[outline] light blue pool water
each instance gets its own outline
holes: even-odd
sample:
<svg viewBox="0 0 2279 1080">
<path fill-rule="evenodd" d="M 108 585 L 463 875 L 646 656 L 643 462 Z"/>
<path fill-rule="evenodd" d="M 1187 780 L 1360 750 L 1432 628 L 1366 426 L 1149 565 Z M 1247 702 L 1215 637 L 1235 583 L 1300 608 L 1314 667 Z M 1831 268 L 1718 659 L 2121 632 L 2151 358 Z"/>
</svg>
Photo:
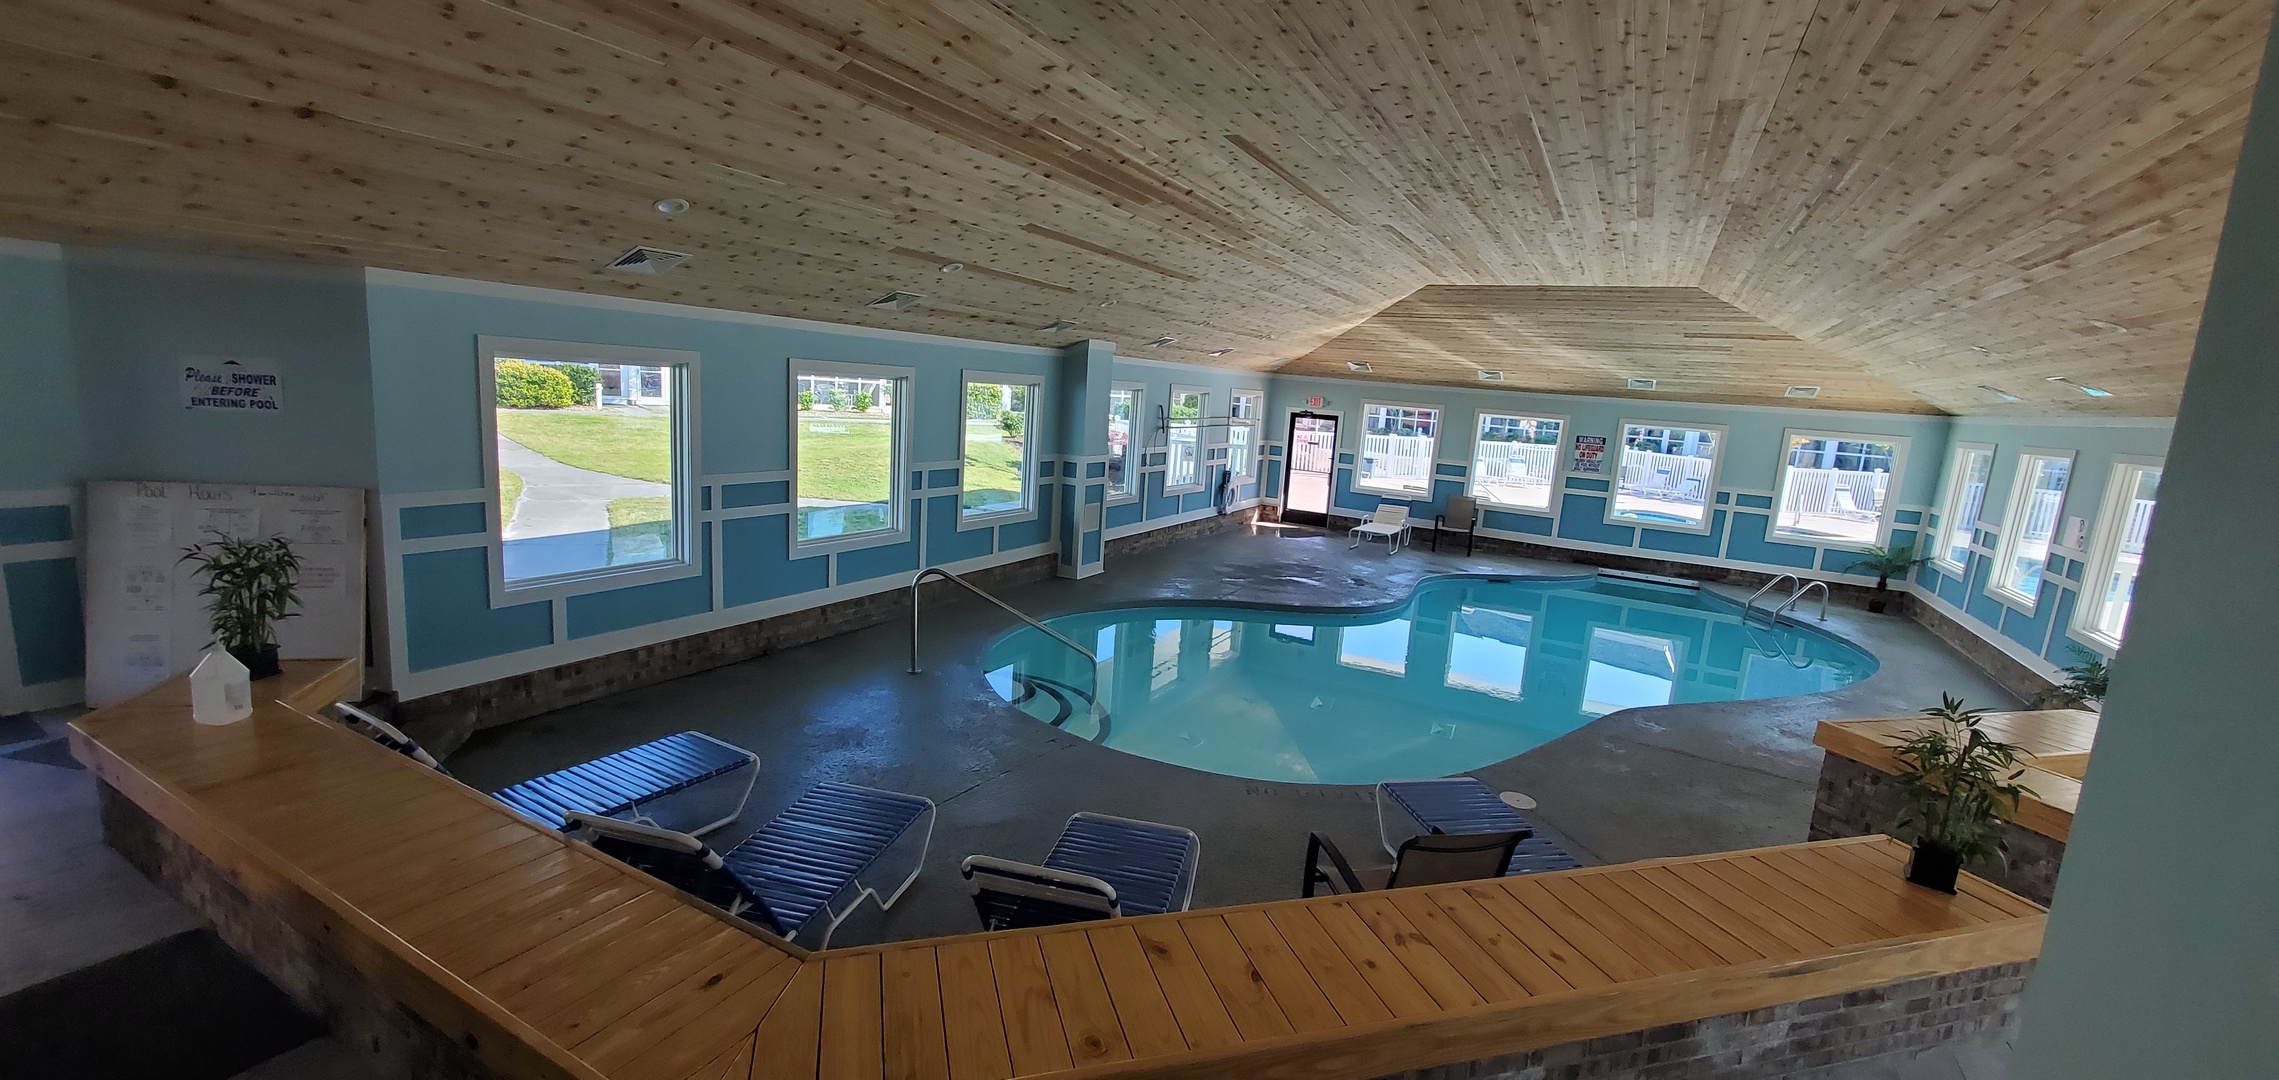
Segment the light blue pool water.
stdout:
<svg viewBox="0 0 2279 1080">
<path fill-rule="evenodd" d="M 1738 604 L 1695 590 L 1599 578 L 1555 580 L 1449 577 L 1428 580 L 1403 605 L 1366 614 L 1182 605 L 1086 612 L 1047 620 L 1055 630 L 1097 651 L 1096 673 L 1073 650 L 1026 626 L 990 646 L 982 667 L 996 693 L 1042 720 L 1115 749 L 1204 771 L 1278 782 L 1354 784 L 1454 774 L 1513 757 L 1618 709 L 1679 703 L 1766 698 L 1831 690 L 1869 676 L 1878 665 L 1871 655 L 1813 629 L 1742 622 Z"/>
</svg>

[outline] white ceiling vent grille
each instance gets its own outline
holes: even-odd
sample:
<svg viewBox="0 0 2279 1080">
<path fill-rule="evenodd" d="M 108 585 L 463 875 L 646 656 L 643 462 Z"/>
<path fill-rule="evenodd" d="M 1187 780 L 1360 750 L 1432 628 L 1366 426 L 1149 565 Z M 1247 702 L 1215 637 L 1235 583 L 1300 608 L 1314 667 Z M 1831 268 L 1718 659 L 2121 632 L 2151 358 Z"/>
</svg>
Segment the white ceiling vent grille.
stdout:
<svg viewBox="0 0 2279 1080">
<path fill-rule="evenodd" d="M 1074 328 L 1078 324 L 1071 320 L 1061 319 L 1039 328 L 1039 332 L 1052 333 L 1061 333 Z"/>
<path fill-rule="evenodd" d="M 1637 391 L 1647 391 L 1656 390 L 1657 380 L 1652 378 L 1633 378 L 1626 379 L 1626 389 Z"/>
<path fill-rule="evenodd" d="M 1160 348 L 1175 342 L 1177 338 L 1166 335 L 1142 344 L 1146 348 Z"/>
<path fill-rule="evenodd" d="M 1476 375 L 1481 382 L 1501 382 L 1505 380 L 1505 373 L 1501 371 L 1479 370 Z"/>
<path fill-rule="evenodd" d="M 1816 386 L 1792 385 L 1785 388 L 1784 396 L 1788 398 L 1816 398 L 1820 393 L 1820 387 Z"/>
<path fill-rule="evenodd" d="M 921 294 L 898 290 L 880 297 L 868 303 L 867 307 L 884 309 L 902 312 L 916 309 L 924 299 Z"/>
<path fill-rule="evenodd" d="M 690 255 L 647 246 L 637 246 L 622 254 L 608 264 L 607 269 L 638 274 L 657 275 L 676 268 L 688 260 Z"/>
<path fill-rule="evenodd" d="M 1350 371 L 1367 373 L 1373 371 L 1372 365 L 1368 362 L 1356 361 L 1348 361 L 1347 365 Z"/>
</svg>

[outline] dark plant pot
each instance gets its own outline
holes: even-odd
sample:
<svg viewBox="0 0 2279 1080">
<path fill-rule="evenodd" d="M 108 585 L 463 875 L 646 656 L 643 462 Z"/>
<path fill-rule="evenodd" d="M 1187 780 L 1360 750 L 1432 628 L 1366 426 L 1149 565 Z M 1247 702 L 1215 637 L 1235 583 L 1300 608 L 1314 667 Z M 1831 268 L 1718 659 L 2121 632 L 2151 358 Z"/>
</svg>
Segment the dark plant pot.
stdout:
<svg viewBox="0 0 2279 1080">
<path fill-rule="evenodd" d="M 1881 614 L 1887 611 L 1889 603 L 1888 598 L 1880 593 L 1869 598 L 1867 605 L 1867 610 L 1872 613 Z"/>
<path fill-rule="evenodd" d="M 272 643 L 253 649 L 229 648 L 229 653 L 248 669 L 250 679 L 256 681 L 282 674 L 279 659 L 279 647 Z"/>
<path fill-rule="evenodd" d="M 1956 893 L 1961 863 L 1956 853 L 1936 844 L 1917 842 L 1914 846 L 1905 873 L 1906 880 L 1913 884 L 1950 894 Z"/>
</svg>

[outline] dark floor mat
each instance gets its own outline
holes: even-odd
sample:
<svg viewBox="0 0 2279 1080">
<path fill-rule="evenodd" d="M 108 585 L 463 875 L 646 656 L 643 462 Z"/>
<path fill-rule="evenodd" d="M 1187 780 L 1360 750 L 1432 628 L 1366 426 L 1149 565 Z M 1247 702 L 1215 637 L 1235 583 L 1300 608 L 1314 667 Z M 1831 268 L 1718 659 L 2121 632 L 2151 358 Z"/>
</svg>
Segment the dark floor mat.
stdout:
<svg viewBox="0 0 2279 1080">
<path fill-rule="evenodd" d="M 207 929 L 188 931 L 0 999 L 0 1076 L 39 1080 L 223 1080 L 320 1035 L 324 1030 Z"/>
<path fill-rule="evenodd" d="M 14 760 L 69 769 L 83 769 L 82 765 L 71 756 L 67 738 L 54 738 L 10 752 L 4 756 Z"/>
</svg>

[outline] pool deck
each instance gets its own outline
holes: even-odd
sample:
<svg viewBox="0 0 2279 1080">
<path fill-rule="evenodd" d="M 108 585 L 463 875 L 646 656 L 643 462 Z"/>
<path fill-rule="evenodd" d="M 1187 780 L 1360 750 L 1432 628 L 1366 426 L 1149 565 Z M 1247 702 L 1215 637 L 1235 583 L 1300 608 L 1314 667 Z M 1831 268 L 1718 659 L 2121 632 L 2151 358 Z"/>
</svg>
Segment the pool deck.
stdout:
<svg viewBox="0 0 2279 1080">
<path fill-rule="evenodd" d="M 968 602 L 927 609 L 924 626 L 924 675 L 907 675 L 907 624 L 891 623 L 479 733 L 448 764 L 465 781 L 487 791 L 670 732 L 697 728 L 757 751 L 762 773 L 745 815 L 713 838 L 731 845 L 818 781 L 845 780 L 930 796 L 942 809 L 925 872 L 891 913 L 860 912 L 833 939 L 843 945 L 970 932 L 977 923 L 955 868 L 968 853 L 1040 859 L 1069 813 L 1086 810 L 1178 823 L 1195 829 L 1204 841 L 1196 907 L 1232 905 L 1296 896 L 1307 831 L 1324 831 L 1360 860 L 1381 860 L 1369 787 L 1275 784 L 1203 773 L 1111 751 L 1056 731 L 1000 701 L 980 677 L 981 650 L 1014 621 L 984 603 Z M 1789 699 L 1670 706 L 1614 713 L 1556 741 L 1474 774 L 1539 799 L 1538 824 L 1588 863 L 1603 863 L 1756 847 L 1804 840 L 1822 753 L 1811 741 L 1818 720 L 1909 713 L 1948 692 L 1995 709 L 2019 704 L 1997 684 L 1911 619 L 1833 607 L 1826 628 L 1873 651 L 1883 665 L 1876 676 L 1836 692 Z M 1422 577 L 1453 572 L 1576 574 L 1576 564 L 1369 547 L 1349 551 L 1343 537 L 1263 526 L 1199 538 L 1110 562 L 1108 574 L 1082 581 L 1048 581 L 1008 592 L 1006 600 L 1041 617 L 1159 599 L 1371 606 L 1404 598 Z"/>
</svg>

